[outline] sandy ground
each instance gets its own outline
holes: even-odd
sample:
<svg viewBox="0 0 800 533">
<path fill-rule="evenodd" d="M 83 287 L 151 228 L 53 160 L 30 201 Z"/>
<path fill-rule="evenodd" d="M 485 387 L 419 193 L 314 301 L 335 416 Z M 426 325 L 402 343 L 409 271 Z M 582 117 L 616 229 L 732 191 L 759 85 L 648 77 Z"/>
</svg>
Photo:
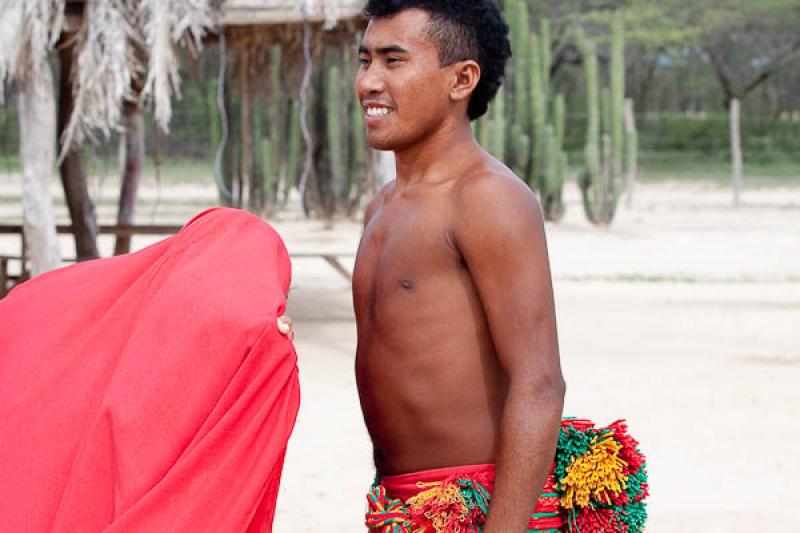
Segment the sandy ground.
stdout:
<svg viewBox="0 0 800 533">
<path fill-rule="evenodd" d="M 648 457 L 651 485 L 649 532 L 800 531 L 800 521 L 792 508 L 800 492 L 800 352 L 800 186 L 746 191 L 742 207 L 732 210 L 729 192 L 712 185 L 651 184 L 640 187 L 633 208 L 622 209 L 612 229 L 595 229 L 585 222 L 574 187 L 568 189 L 569 211 L 563 223 L 548 225 L 563 365 L 568 385 L 566 413 L 607 423 L 624 416 Z M 364 494 L 373 478 L 370 445 L 361 420 L 353 375 L 355 330 L 348 284 L 320 260 L 297 259 L 289 309 L 296 322 L 303 400 L 296 430 L 290 443 L 275 524 L 276 533 L 363 531 Z M 357 222 L 340 222 L 331 231 L 290 211 L 273 221 L 292 252 L 317 251 L 354 252 L 360 231 Z M 152 211 L 156 190 L 148 185 L 143 192 L 138 222 L 183 222 L 197 211 L 216 202 L 213 186 L 173 186 L 161 190 L 158 208 Z M 20 220 L 18 176 L 0 178 L 0 222 Z M 113 221 L 115 184 L 111 180 L 96 189 L 101 221 Z M 15 251 L 18 243 L 0 239 L 0 253 Z M 59 220 L 67 221 L 63 202 L 56 195 Z M 72 254 L 70 239 L 64 239 L 64 255 Z M 103 250 L 110 250 L 111 241 L 102 241 Z M 150 242 L 139 238 L 137 248 Z"/>
</svg>

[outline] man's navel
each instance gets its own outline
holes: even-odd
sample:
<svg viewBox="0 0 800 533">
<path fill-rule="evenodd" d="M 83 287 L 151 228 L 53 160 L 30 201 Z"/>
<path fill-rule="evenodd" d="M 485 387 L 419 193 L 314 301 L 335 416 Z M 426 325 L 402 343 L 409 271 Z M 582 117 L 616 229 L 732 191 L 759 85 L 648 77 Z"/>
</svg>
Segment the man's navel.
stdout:
<svg viewBox="0 0 800 533">
<path fill-rule="evenodd" d="M 414 290 L 415 288 L 415 284 L 413 280 L 406 278 L 400 278 L 398 281 L 398 286 L 402 289 L 409 292 Z"/>
</svg>

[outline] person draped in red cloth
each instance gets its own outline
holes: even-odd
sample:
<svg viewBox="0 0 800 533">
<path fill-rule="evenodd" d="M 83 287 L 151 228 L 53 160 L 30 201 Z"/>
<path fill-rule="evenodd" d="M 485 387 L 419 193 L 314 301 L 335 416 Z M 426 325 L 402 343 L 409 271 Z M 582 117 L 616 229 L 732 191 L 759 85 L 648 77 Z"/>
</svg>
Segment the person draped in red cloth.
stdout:
<svg viewBox="0 0 800 533">
<path fill-rule="evenodd" d="M 504 66 L 511 53 L 507 26 L 491 0 L 370 0 L 365 10 L 370 22 L 359 50 L 360 65 L 354 85 L 363 109 L 368 143 L 372 148 L 395 152 L 397 179 L 386 184 L 368 206 L 352 281 L 358 334 L 356 374 L 363 415 L 373 443 L 377 480 L 368 500 L 367 528 L 381 532 L 450 532 L 517 533 L 532 530 L 559 530 L 565 521 L 556 514 L 549 480 L 559 428 L 565 388 L 560 366 L 552 290 L 542 213 L 535 196 L 521 179 L 477 145 L 470 123 L 484 114 L 502 82 Z"/>
<path fill-rule="evenodd" d="M 13 289 L 0 306 L 0 531 L 19 533 L 60 532 L 270 532 L 286 447 L 298 411 L 299 391 L 295 351 L 290 340 L 290 324 L 275 320 L 283 314 L 292 271 L 288 255 L 279 235 L 260 218 L 238 210 L 217 208 L 198 215 L 176 235 L 133 254 L 87 262 L 43 274 Z"/>
</svg>

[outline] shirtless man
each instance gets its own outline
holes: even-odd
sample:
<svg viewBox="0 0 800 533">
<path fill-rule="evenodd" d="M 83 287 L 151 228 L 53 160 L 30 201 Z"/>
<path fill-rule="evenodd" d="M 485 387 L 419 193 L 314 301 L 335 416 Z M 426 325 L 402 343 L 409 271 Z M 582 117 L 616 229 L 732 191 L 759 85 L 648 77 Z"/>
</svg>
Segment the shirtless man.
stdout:
<svg viewBox="0 0 800 533">
<path fill-rule="evenodd" d="M 558 530 L 564 523 L 538 525 L 531 514 L 548 515 L 546 498 L 539 498 L 553 460 L 565 390 L 559 361 L 552 291 L 542 215 L 534 194 L 520 179 L 476 143 L 469 123 L 483 114 L 501 84 L 504 66 L 510 54 L 506 25 L 491 0 L 434 1 L 370 0 L 366 12 L 370 22 L 362 43 L 355 89 L 364 110 L 368 144 L 375 149 L 395 151 L 398 178 L 384 187 L 368 207 L 353 280 L 358 339 L 356 374 L 363 414 L 373 442 L 378 481 L 371 495 L 367 526 L 382 533 L 389 524 L 407 528 L 396 531 L 482 531 L 486 533 L 520 533 L 532 528 Z M 463 490 L 472 481 L 491 492 L 491 505 Z M 455 487 L 462 498 L 447 497 Z"/>
</svg>

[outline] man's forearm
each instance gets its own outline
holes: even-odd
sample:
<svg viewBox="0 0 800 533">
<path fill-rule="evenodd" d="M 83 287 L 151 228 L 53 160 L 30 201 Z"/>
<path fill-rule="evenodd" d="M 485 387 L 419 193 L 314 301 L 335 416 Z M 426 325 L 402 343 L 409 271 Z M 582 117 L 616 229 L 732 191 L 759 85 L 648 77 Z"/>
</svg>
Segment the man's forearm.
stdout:
<svg viewBox="0 0 800 533">
<path fill-rule="evenodd" d="M 496 465 L 496 478 L 488 517 L 484 533 L 525 533 L 530 518 L 553 461 L 563 406 L 564 386 L 560 379 L 545 388 L 532 392 L 529 386 L 520 384 L 516 386 L 512 382 L 504 410 L 500 431 L 500 444 Z"/>
</svg>

